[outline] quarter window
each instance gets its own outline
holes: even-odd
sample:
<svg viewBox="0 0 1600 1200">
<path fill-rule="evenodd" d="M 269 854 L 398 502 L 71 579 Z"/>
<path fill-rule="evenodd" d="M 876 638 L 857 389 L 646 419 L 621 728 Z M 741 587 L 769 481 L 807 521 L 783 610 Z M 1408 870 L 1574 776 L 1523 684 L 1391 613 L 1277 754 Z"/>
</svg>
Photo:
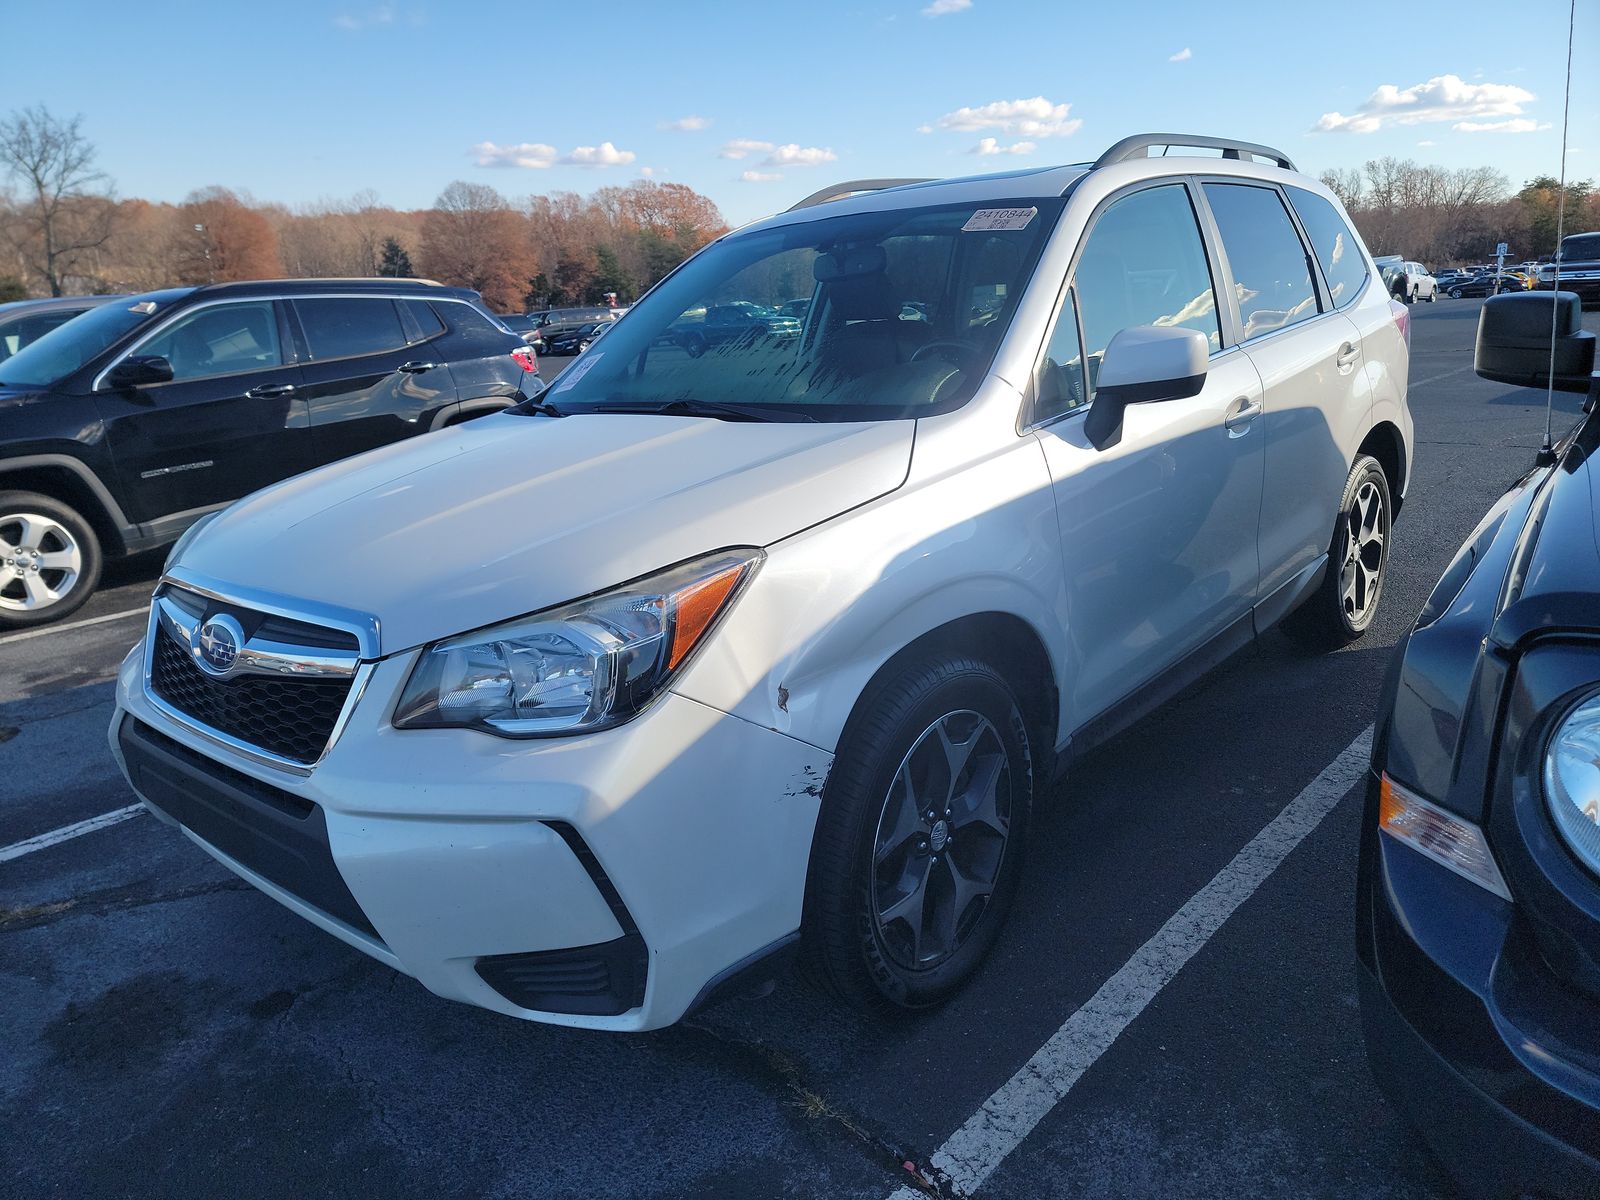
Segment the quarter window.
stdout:
<svg viewBox="0 0 1600 1200">
<path fill-rule="evenodd" d="M 1044 422 L 1082 407 L 1086 402 L 1086 381 L 1075 301 L 1070 291 L 1058 315 L 1037 374 L 1036 389 L 1035 422 Z"/>
<path fill-rule="evenodd" d="M 184 316 L 133 352 L 138 355 L 161 356 L 171 364 L 174 381 L 191 380 L 271 368 L 283 365 L 277 320 L 272 300 L 201 307 Z"/>
<path fill-rule="evenodd" d="M 1197 221 L 1185 187 L 1179 184 L 1149 188 L 1116 201 L 1102 214 L 1088 236 L 1075 271 L 1074 289 L 1081 317 L 1090 393 L 1107 345 L 1123 329 L 1144 325 L 1193 329 L 1203 334 L 1213 352 L 1222 347 L 1215 292 Z M 1065 336 L 1063 317 L 1053 338 Z"/>
<path fill-rule="evenodd" d="M 400 349 L 408 343 L 394 302 L 390 298 L 372 297 L 368 298 L 317 298 L 296 300 L 295 304 L 312 359 L 321 360 L 367 355 Z"/>
<path fill-rule="evenodd" d="M 1204 187 L 1230 264 L 1245 340 L 1264 335 L 1314 317 L 1319 312 L 1309 256 L 1280 197 L 1274 189 L 1247 185 L 1207 183 Z"/>
</svg>

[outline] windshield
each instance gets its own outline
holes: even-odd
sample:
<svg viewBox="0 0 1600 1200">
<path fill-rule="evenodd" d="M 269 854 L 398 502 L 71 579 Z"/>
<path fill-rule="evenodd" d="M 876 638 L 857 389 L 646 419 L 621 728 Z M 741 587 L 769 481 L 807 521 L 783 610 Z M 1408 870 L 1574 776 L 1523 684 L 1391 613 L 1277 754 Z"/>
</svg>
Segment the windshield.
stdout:
<svg viewBox="0 0 1600 1200">
<path fill-rule="evenodd" d="M 924 416 L 955 408 L 972 396 L 988 367 L 1063 203 L 1055 198 L 847 215 L 730 237 L 705 249 L 656 288 L 554 384 L 546 397 L 567 411 L 656 408 L 669 404 L 736 407 L 769 419 L 846 421 Z"/>
<path fill-rule="evenodd" d="M 126 302 L 115 302 L 94 308 L 51 331 L 0 364 L 0 385 L 15 387 L 48 387 L 74 372 L 136 327 L 152 319 L 158 309 L 153 301 L 132 298 Z"/>
<path fill-rule="evenodd" d="M 1582 261 L 1600 260 L 1600 232 L 1566 236 L 1561 244 L 1559 256 L 1563 263 Z"/>
</svg>

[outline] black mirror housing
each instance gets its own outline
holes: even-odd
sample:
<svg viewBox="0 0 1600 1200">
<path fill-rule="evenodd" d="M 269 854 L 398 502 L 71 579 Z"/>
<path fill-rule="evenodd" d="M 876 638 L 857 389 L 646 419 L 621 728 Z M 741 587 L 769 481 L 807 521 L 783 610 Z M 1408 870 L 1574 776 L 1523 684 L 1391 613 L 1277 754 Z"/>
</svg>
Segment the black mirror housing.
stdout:
<svg viewBox="0 0 1600 1200">
<path fill-rule="evenodd" d="M 1478 375 L 1493 382 L 1542 389 L 1549 385 L 1560 391 L 1586 393 L 1590 390 L 1595 357 L 1595 334 L 1581 328 L 1581 304 L 1579 295 L 1562 291 L 1513 293 L 1490 298 L 1481 309 L 1476 341 L 1474 365 Z M 1551 356 L 1552 314 L 1555 334 L 1554 363 Z"/>
<path fill-rule="evenodd" d="M 131 356 L 115 365 L 107 375 L 107 383 L 114 389 L 125 389 L 164 383 L 172 381 L 174 374 L 170 362 L 162 356 Z"/>
</svg>

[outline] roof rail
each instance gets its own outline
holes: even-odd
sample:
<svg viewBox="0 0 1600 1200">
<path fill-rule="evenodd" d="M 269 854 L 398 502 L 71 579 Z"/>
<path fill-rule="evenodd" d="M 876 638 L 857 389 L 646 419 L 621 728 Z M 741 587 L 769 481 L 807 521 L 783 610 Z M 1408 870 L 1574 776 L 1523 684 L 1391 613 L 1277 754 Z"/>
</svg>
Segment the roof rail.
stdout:
<svg viewBox="0 0 1600 1200">
<path fill-rule="evenodd" d="M 1222 158 L 1239 160 L 1247 156 L 1267 158 L 1286 170 L 1295 170 L 1294 164 L 1284 152 L 1268 146 L 1233 139 L 1174 133 L 1143 133 L 1124 138 L 1105 151 L 1094 163 L 1094 168 L 1098 169 L 1126 160 L 1146 157 L 1144 152 L 1153 146 L 1172 147 L 1194 147 L 1222 150 Z"/>
<path fill-rule="evenodd" d="M 930 182 L 929 178 L 882 178 L 847 181 L 824 188 L 806 197 L 785 211 L 792 212 L 808 208 L 847 196 L 907 185 Z"/>
</svg>

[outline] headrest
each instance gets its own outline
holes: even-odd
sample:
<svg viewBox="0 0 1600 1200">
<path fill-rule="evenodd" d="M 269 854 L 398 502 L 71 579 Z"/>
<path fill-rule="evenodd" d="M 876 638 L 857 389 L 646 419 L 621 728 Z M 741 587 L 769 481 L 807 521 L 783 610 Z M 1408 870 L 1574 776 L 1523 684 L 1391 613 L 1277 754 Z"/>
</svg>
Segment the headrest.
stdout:
<svg viewBox="0 0 1600 1200">
<path fill-rule="evenodd" d="M 877 273 L 849 277 L 830 283 L 827 288 L 827 294 L 834 311 L 845 322 L 890 320 L 897 318 L 902 306 L 885 274 Z"/>
</svg>

